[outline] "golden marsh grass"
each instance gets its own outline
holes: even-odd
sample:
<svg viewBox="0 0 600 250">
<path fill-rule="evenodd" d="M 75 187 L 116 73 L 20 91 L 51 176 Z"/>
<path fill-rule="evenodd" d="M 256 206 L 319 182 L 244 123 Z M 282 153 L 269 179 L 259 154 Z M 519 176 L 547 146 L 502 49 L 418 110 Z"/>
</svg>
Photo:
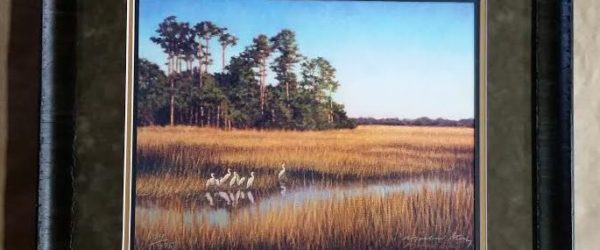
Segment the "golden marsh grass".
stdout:
<svg viewBox="0 0 600 250">
<path fill-rule="evenodd" d="M 252 171 L 257 173 L 257 181 L 254 188 L 268 188 L 277 182 L 276 175 L 282 162 L 286 163 L 288 175 L 293 178 L 303 178 L 337 180 L 377 179 L 437 173 L 449 173 L 469 176 L 473 167 L 474 143 L 474 130 L 469 128 L 372 126 L 362 126 L 352 130 L 318 131 L 307 132 L 283 131 L 236 130 L 229 131 L 207 128 L 183 127 L 149 127 L 139 128 L 137 132 L 137 195 L 170 195 L 200 191 L 211 172 L 223 176 L 227 168 L 231 168 L 246 176 Z"/>
<path fill-rule="evenodd" d="M 167 208 L 169 212 L 162 213 L 158 216 L 141 208 L 136 209 L 135 241 L 136 249 L 473 249 L 473 216 L 474 208 L 472 185 L 467 182 L 460 182 L 447 189 L 424 189 L 414 193 L 397 193 L 387 196 L 372 196 L 350 197 L 333 200 L 310 201 L 299 205 L 292 204 L 282 207 L 271 208 L 265 211 L 257 212 L 255 207 L 231 212 L 232 216 L 227 225 L 223 227 L 206 223 L 206 218 L 187 220 L 185 214 L 191 209 L 175 202 Z"/>
<path fill-rule="evenodd" d="M 135 211 L 135 249 L 469 249 L 474 249 L 474 194 L 472 176 L 474 152 L 474 128 L 362 126 L 352 130 L 298 132 L 294 131 L 224 130 L 188 127 L 140 127 L 137 132 L 136 194 L 138 202 Z M 282 162 L 286 163 L 290 187 L 318 182 L 326 188 L 343 190 L 354 183 L 402 183 L 412 179 L 445 178 L 451 185 L 445 187 L 427 186 L 411 192 L 396 192 L 384 195 L 370 193 L 361 195 L 343 195 L 325 199 L 311 199 L 270 207 L 265 199 L 279 199 L 279 182 L 276 176 Z M 247 202 L 236 207 L 223 202 L 210 207 L 203 198 L 207 192 L 228 191 L 205 188 L 205 183 L 211 172 L 222 177 L 228 167 L 246 177 L 252 171 L 256 173 L 255 183 L 251 191 L 258 195 L 256 204 Z M 208 223 L 206 211 L 218 212 L 227 221 L 225 226 Z M 142 200 L 160 202 L 158 207 L 144 206 Z"/>
</svg>

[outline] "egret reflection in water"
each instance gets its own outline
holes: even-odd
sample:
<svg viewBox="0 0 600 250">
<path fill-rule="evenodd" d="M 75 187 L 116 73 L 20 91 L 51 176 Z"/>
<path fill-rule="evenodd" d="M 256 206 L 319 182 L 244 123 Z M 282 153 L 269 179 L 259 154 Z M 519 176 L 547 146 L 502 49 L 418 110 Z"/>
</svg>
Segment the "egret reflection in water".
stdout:
<svg viewBox="0 0 600 250">
<path fill-rule="evenodd" d="M 281 196 L 285 197 L 287 191 L 287 187 L 286 186 L 282 184 L 280 187 L 281 191 L 280 192 Z"/>
<path fill-rule="evenodd" d="M 221 192 L 218 192 L 218 194 L 222 199 L 226 201 L 227 205 L 230 205 L 231 203 L 231 201 L 227 193 L 223 191 L 219 191 Z"/>
<path fill-rule="evenodd" d="M 162 214 L 167 214 L 176 212 L 186 214 L 197 219 L 186 221 L 186 226 L 194 227 L 205 223 L 221 227 L 226 227 L 239 216 L 246 215 L 254 217 L 265 215 L 292 205 L 304 204 L 308 202 L 321 201 L 331 201 L 342 200 L 355 197 L 380 197 L 385 199 L 395 193 L 418 193 L 427 190 L 451 190 L 453 186 L 459 185 L 460 180 L 450 180 L 425 178 L 427 179 L 392 182 L 355 183 L 346 185 L 327 183 L 314 183 L 306 185 L 280 185 L 275 190 L 265 191 L 250 191 L 240 190 L 207 192 L 199 197 L 200 204 L 196 203 L 191 200 L 178 201 L 170 199 L 163 202 L 155 200 L 140 201 L 137 208 L 139 213 L 147 215 L 153 218 Z M 169 204 L 178 204 L 183 205 L 184 210 L 173 209 Z"/>
<path fill-rule="evenodd" d="M 207 192 L 206 191 L 205 196 L 208 201 L 210 206 L 212 207 L 216 204 L 214 204 L 214 200 L 209 192 Z"/>
<path fill-rule="evenodd" d="M 253 193 L 250 191 L 237 190 L 236 192 L 230 192 L 232 191 L 227 192 L 223 191 L 215 192 L 211 194 L 211 192 L 205 192 L 204 197 L 210 207 L 222 207 L 223 205 L 227 207 L 231 206 L 236 207 L 241 203 L 245 203 L 247 198 L 251 204 L 255 204 L 255 199 Z M 216 197 L 219 200 L 215 200 Z"/>
<path fill-rule="evenodd" d="M 253 192 L 248 191 L 247 194 L 247 196 L 250 202 L 253 204 L 255 203 L 254 197 L 252 193 Z"/>
</svg>

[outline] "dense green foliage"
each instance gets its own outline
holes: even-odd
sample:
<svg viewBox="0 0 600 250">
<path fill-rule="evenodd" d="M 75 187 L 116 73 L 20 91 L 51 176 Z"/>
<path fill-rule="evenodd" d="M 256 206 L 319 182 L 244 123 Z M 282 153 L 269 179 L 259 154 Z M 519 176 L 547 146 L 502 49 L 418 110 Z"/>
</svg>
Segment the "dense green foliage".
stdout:
<svg viewBox="0 0 600 250">
<path fill-rule="evenodd" d="M 272 37 L 260 34 L 238 55 L 231 57 L 227 65 L 226 58 L 226 47 L 237 45 L 238 39 L 223 28 L 205 20 L 193 26 L 186 22 L 178 22 L 173 15 L 160 22 L 156 36 L 150 39 L 162 48 L 167 58 L 167 72 L 162 71 L 159 66 L 145 59 L 139 59 L 137 67 L 137 117 L 138 125 L 189 125 L 227 128 L 274 128 L 281 129 L 314 130 L 341 128 L 355 128 L 355 122 L 347 117 L 343 105 L 334 101 L 332 97 L 339 85 L 335 77 L 336 69 L 325 59 L 320 57 L 313 59 L 305 58 L 300 54 L 293 31 L 285 29 Z M 209 49 L 213 37 L 221 44 L 221 73 L 211 73 L 208 66 L 214 63 Z M 268 67 L 275 73 L 276 84 L 267 84 L 267 71 Z"/>
</svg>

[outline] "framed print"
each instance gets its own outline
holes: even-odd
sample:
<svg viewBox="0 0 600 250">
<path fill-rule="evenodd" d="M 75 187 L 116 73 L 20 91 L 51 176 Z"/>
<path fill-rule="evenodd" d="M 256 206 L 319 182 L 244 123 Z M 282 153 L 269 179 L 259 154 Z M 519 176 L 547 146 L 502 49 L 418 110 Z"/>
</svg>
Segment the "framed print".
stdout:
<svg viewBox="0 0 600 250">
<path fill-rule="evenodd" d="M 129 10 L 125 174 L 124 249 L 486 249 L 486 174 L 485 1 L 406 2 L 338 1 L 159 1 L 130 1 Z"/>
<path fill-rule="evenodd" d="M 43 249 L 528 249 L 568 248 L 572 242 L 571 193 L 570 100 L 570 1 L 549 2 L 540 0 L 509 1 L 483 0 L 434 1 L 214 0 L 43 1 L 41 6 L 22 0 L 11 8 L 40 12 L 41 22 L 13 20 L 10 41 L 13 60 L 9 69 L 9 149 L 20 152 L 32 145 L 39 147 L 37 154 L 8 154 L 6 211 L 20 211 L 24 216 L 6 217 L 6 248 L 27 249 L 32 243 Z M 16 116 L 27 105 L 39 110 L 39 131 Z M 39 90 L 16 91 L 32 79 L 41 79 Z M 34 159 L 39 163 L 33 169 L 18 163 Z M 18 192 L 38 189 L 34 199 Z M 25 179 L 28 170 L 39 174 Z"/>
</svg>

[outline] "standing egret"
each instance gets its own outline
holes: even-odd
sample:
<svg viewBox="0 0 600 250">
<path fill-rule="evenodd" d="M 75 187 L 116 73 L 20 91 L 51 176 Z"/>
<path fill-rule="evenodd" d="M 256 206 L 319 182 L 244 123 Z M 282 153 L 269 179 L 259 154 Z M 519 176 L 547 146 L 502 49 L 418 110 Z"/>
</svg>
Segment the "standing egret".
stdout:
<svg viewBox="0 0 600 250">
<path fill-rule="evenodd" d="M 282 169 L 283 170 L 279 171 L 278 176 L 279 179 L 281 180 L 285 178 L 286 169 L 285 168 L 285 163 L 282 163 L 281 167 Z"/>
<path fill-rule="evenodd" d="M 255 178 L 254 173 L 255 172 L 251 172 L 250 175 L 252 177 L 248 178 L 248 180 L 246 185 L 246 189 L 249 189 L 252 185 L 254 181 Z"/>
<path fill-rule="evenodd" d="M 242 186 L 244 182 L 246 179 L 246 177 L 243 177 L 239 178 L 238 176 L 238 180 L 237 184 L 238 186 Z"/>
<path fill-rule="evenodd" d="M 225 183 L 231 175 L 231 168 L 229 168 L 228 167 L 227 174 L 222 177 L 219 181 L 221 183 Z"/>
<path fill-rule="evenodd" d="M 234 172 L 232 177 L 229 183 L 229 185 L 230 187 L 234 185 L 235 183 L 236 185 L 237 180 L 239 177 L 238 173 L 236 172 Z"/>
<path fill-rule="evenodd" d="M 215 177 L 215 174 L 213 173 L 211 173 L 211 177 L 206 183 L 206 187 L 209 187 L 218 185 L 218 181 Z"/>
</svg>

